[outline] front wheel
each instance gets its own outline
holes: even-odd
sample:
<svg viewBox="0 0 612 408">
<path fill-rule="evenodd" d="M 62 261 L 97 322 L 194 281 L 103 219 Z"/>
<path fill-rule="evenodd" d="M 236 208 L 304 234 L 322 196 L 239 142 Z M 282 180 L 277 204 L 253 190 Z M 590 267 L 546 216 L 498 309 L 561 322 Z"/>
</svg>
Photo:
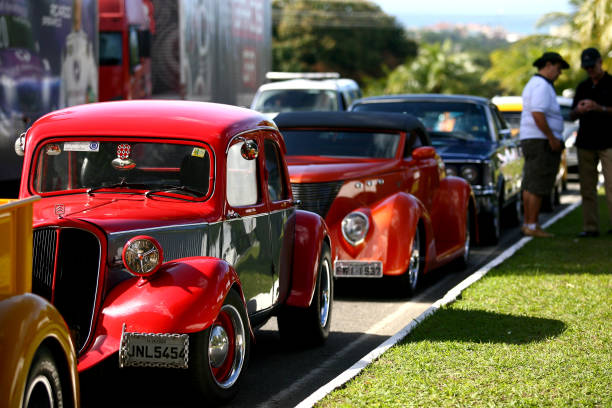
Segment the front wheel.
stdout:
<svg viewBox="0 0 612 408">
<path fill-rule="evenodd" d="M 52 354 L 44 345 L 36 351 L 28 376 L 23 402 L 23 408 L 50 407 L 60 407 L 64 406 L 64 396 L 62 391 L 60 374 Z"/>
<path fill-rule="evenodd" d="M 283 306 L 279 312 L 277 317 L 278 325 L 281 337 L 287 344 L 295 345 L 316 346 L 322 345 L 328 337 L 331 323 L 331 316 L 333 300 L 333 282 L 331 260 L 331 252 L 328 244 L 323 244 L 319 264 L 316 283 L 312 301 L 308 308 L 300 308 L 289 306 Z"/>
<path fill-rule="evenodd" d="M 412 243 L 408 267 L 405 273 L 400 276 L 402 291 L 409 295 L 414 296 L 418 290 L 420 285 L 420 280 L 424 264 L 423 263 L 423 258 L 421 252 L 421 240 L 418 224 L 415 229 L 415 234 Z"/>
<path fill-rule="evenodd" d="M 238 391 L 238 387 L 250 353 L 250 340 L 248 330 L 246 312 L 242 301 L 237 292 L 230 290 L 213 324 L 203 331 L 190 335 L 190 356 L 189 369 L 197 392 L 209 402 L 214 404 L 226 402 L 233 398 Z"/>
</svg>

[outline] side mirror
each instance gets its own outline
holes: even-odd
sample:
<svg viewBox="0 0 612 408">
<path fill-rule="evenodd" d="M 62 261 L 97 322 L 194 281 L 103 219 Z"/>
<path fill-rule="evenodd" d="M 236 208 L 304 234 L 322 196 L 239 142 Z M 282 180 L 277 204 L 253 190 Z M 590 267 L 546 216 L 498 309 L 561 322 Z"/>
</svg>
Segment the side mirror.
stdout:
<svg viewBox="0 0 612 408">
<path fill-rule="evenodd" d="M 258 147 L 256 142 L 252 140 L 245 140 L 245 141 L 241 147 L 241 153 L 242 157 L 246 160 L 253 160 L 257 158 L 258 156 Z"/>
<path fill-rule="evenodd" d="M 25 133 L 24 131 L 16 140 L 14 146 L 15 151 L 18 156 L 24 156 L 25 154 L 25 142 L 26 136 L 25 138 Z"/>
<path fill-rule="evenodd" d="M 417 160 L 421 160 L 432 159 L 436 157 L 436 152 L 434 147 L 428 146 L 423 146 L 415 149 L 412 153 L 412 157 Z"/>
<path fill-rule="evenodd" d="M 499 132 L 500 135 L 502 140 L 506 139 L 510 139 L 512 136 L 512 130 L 510 129 L 501 129 Z"/>
</svg>

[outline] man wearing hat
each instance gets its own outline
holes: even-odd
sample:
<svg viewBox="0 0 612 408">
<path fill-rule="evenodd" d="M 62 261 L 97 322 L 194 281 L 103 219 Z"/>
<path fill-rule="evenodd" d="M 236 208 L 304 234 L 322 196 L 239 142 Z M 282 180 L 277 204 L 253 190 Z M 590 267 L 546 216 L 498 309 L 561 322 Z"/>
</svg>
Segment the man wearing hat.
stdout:
<svg viewBox="0 0 612 408">
<path fill-rule="evenodd" d="M 527 236 L 540 237 L 551 237 L 552 235 L 541 228 L 538 223 L 538 219 L 543 197 L 551 193 L 556 179 L 563 149 L 562 137 L 563 127 L 563 119 L 553 83 L 560 75 L 562 70 L 569 68 L 569 64 L 556 52 L 546 52 L 532 64 L 539 70 L 527 83 L 522 94 L 523 105 L 520 126 L 520 141 L 525 161 L 523 170 L 522 193 L 524 212 L 524 224 L 521 228 L 522 233 Z"/>
<path fill-rule="evenodd" d="M 581 55 L 581 65 L 589 77 L 581 82 L 577 87 L 570 115 L 572 119 L 579 118 L 580 122 L 576 142 L 578 154 L 578 167 L 582 200 L 583 220 L 583 230 L 578 237 L 595 237 L 599 235 L 599 225 L 597 195 L 598 171 L 597 166 L 600 161 L 605 181 L 604 184 L 610 220 L 612 223 L 612 77 L 602 67 L 602 57 L 596 48 L 586 48 Z M 612 234 L 612 228 L 607 232 Z"/>
</svg>

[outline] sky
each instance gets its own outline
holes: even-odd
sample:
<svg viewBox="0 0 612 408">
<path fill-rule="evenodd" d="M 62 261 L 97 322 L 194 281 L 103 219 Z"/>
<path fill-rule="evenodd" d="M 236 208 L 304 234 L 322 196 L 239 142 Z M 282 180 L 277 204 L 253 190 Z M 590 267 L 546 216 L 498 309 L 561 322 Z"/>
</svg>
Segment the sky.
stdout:
<svg viewBox="0 0 612 408">
<path fill-rule="evenodd" d="M 433 24 L 440 21 L 459 23 L 468 23 L 473 22 L 505 27 L 508 32 L 517 32 L 523 34 L 529 34 L 543 31 L 535 28 L 535 23 L 541 15 L 551 12 L 568 12 L 572 11 L 568 0 L 407 0 L 374 0 L 388 15 L 393 15 L 408 28 L 416 27 Z M 427 18 L 414 18 L 418 16 L 427 16 Z"/>
</svg>

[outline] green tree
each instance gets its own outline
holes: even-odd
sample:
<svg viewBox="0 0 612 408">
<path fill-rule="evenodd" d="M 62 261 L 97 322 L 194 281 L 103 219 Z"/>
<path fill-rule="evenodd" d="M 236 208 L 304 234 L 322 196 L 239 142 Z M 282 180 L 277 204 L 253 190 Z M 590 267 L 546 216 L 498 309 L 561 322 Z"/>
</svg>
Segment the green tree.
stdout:
<svg viewBox="0 0 612 408">
<path fill-rule="evenodd" d="M 407 59 L 416 55 L 417 44 L 407 37 L 401 25 L 396 22 L 395 18 L 385 14 L 378 6 L 367 0 L 345 0 L 341 1 L 309 0 L 273 0 L 273 69 L 280 71 L 319 72 L 333 71 L 362 82 L 368 78 L 378 78 L 385 75 L 385 67 L 393 68 Z"/>
<path fill-rule="evenodd" d="M 441 43 L 425 44 L 420 45 L 418 57 L 411 62 L 401 65 L 390 73 L 383 93 L 436 93 L 465 94 L 491 96 L 495 93 L 495 83 L 483 83 L 480 79 L 484 71 L 483 67 L 475 63 L 472 55 L 466 52 L 459 51 L 449 39 Z M 371 93 L 368 88 L 367 93 Z"/>
</svg>

